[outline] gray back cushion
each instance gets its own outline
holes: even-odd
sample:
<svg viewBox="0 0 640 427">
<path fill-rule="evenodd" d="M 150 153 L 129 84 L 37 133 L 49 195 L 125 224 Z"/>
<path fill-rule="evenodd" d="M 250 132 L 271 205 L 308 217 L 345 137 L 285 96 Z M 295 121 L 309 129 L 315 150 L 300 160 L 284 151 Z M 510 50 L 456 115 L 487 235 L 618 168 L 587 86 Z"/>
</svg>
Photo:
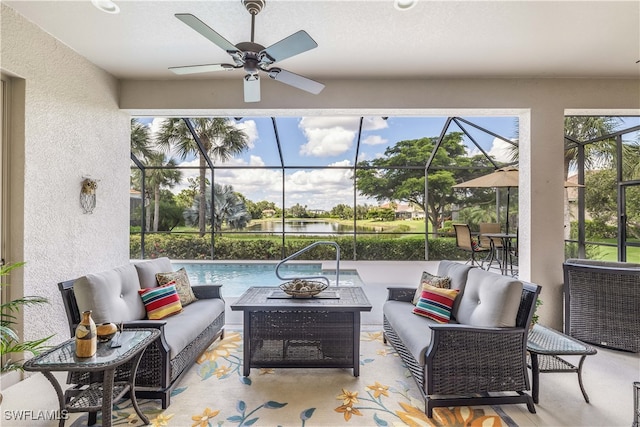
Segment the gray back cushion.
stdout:
<svg viewBox="0 0 640 427">
<path fill-rule="evenodd" d="M 445 277 L 449 277 L 451 280 L 451 289 L 459 289 L 459 295 L 463 293 L 469 272 L 473 268 L 472 266 L 452 261 L 443 260 L 439 262 L 438 271 L 438 276 Z M 452 318 L 457 320 L 456 314 L 460 303 L 460 296 L 458 296 L 454 302 L 452 309 Z"/>
<path fill-rule="evenodd" d="M 138 293 L 140 286 L 137 272 L 135 266 L 130 263 L 101 273 L 89 274 L 76 280 L 74 284 L 74 292 L 80 312 L 92 310 L 92 317 L 96 324 L 107 322 L 119 323 L 123 321 L 140 320 L 145 318 L 146 314 L 145 308 Z"/>
<path fill-rule="evenodd" d="M 156 278 L 156 273 L 165 273 L 173 271 L 173 267 L 168 257 L 163 257 L 161 258 L 134 263 L 138 275 L 141 288 L 153 288 L 158 286 Z"/>
<path fill-rule="evenodd" d="M 521 299 L 523 287 L 522 282 L 512 278 L 483 270 L 475 268 L 469 271 L 466 285 L 462 294 L 456 300 L 460 300 L 456 314 L 456 318 L 459 323 L 473 326 L 488 327 L 514 327 Z"/>
</svg>

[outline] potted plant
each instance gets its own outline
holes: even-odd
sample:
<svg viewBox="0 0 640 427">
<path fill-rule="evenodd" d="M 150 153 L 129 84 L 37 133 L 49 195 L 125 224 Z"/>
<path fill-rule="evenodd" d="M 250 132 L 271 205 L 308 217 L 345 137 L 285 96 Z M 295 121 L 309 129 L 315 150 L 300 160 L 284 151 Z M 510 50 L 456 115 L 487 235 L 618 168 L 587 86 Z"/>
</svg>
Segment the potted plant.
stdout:
<svg viewBox="0 0 640 427">
<path fill-rule="evenodd" d="M 538 313 L 537 312 L 538 307 L 542 305 L 543 303 L 541 299 L 537 298 L 536 300 L 534 313 L 531 320 L 530 328 L 531 328 L 536 324 L 538 323 L 539 317 Z"/>
<path fill-rule="evenodd" d="M 0 373 L 22 370 L 22 361 L 8 358 L 4 361 L 4 356 L 16 353 L 22 358 L 22 353 L 27 352 L 36 355 L 47 346 L 43 344 L 54 335 L 39 339 L 30 341 L 22 341 L 18 335 L 16 328 L 18 321 L 17 314 L 22 307 L 48 303 L 47 299 L 39 296 L 25 296 L 23 297 L 5 302 L 0 305 L 0 355 L 3 359 L 0 369 Z M 8 275 L 11 271 L 24 265 L 24 262 L 18 263 L 8 264 L 0 266 L 0 277 Z M 1 283 L 2 286 L 7 286 L 7 283 Z"/>
</svg>

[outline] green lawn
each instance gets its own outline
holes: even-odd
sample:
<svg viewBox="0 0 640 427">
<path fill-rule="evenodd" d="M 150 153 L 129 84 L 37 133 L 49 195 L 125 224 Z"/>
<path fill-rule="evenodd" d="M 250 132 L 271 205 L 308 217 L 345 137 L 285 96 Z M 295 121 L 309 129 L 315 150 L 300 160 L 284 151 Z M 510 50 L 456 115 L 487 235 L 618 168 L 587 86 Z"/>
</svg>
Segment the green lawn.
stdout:
<svg viewBox="0 0 640 427">
<path fill-rule="evenodd" d="M 605 261 L 618 261 L 618 252 L 616 246 L 598 246 L 598 259 Z M 640 247 L 633 247 L 627 246 L 627 261 L 629 262 L 640 263 Z M 603 239 L 602 242 L 612 244 L 614 245 L 618 243 L 616 239 Z"/>
</svg>

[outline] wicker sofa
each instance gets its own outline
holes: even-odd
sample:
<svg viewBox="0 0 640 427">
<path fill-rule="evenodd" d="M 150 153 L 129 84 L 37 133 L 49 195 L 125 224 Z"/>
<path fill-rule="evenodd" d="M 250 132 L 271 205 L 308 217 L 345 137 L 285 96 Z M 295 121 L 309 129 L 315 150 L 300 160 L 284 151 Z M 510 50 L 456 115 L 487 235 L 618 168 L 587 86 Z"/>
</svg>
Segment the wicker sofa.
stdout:
<svg viewBox="0 0 640 427">
<path fill-rule="evenodd" d="M 451 278 L 451 288 L 460 290 L 454 301 L 450 323 L 437 323 L 430 319 L 415 314 L 413 300 L 416 288 L 388 287 L 389 294 L 383 308 L 384 339 L 392 344 L 408 367 L 425 398 L 425 413 L 431 418 L 433 407 L 525 403 L 531 413 L 536 413 L 532 397 L 525 392 L 530 388 L 526 362 L 526 346 L 528 329 L 535 309 L 535 302 L 541 288 L 535 285 L 452 261 L 440 261 L 437 276 Z"/>
<path fill-rule="evenodd" d="M 225 319 L 225 303 L 221 296 L 219 285 L 194 285 L 192 289 L 197 300 L 183 307 L 182 312 L 160 320 L 148 320 L 138 290 L 157 286 L 156 273 L 172 272 L 173 268 L 168 257 L 128 264 L 101 273 L 91 274 L 59 284 L 68 319 L 71 336 L 73 336 L 82 311 L 92 310 L 92 317 L 97 324 L 104 322 L 123 323 L 123 328 L 157 328 L 161 330 L 161 336 L 147 348 L 140 362 L 136 377 L 137 398 L 161 399 L 162 409 L 169 406 L 171 392 L 196 359 L 213 341 L 222 336 Z M 74 394 L 93 379 L 76 373 L 69 375 L 68 382 L 75 385 L 67 391 L 67 396 Z M 126 366 L 121 370 L 125 373 L 130 369 Z"/>
<path fill-rule="evenodd" d="M 563 264 L 564 274 L 565 323 L 565 333 L 580 340 L 604 347 L 640 353 L 640 264 L 579 259 L 569 259 Z"/>
</svg>

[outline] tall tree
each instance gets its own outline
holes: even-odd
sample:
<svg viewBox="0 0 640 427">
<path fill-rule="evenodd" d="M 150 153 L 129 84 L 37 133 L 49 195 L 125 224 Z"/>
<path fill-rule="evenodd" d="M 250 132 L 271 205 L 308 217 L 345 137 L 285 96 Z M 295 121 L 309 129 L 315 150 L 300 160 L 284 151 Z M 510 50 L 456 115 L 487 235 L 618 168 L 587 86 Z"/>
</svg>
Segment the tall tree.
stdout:
<svg viewBox="0 0 640 427">
<path fill-rule="evenodd" d="M 176 163 L 174 159 L 165 160 L 165 155 L 161 152 L 155 152 L 147 156 L 146 166 L 149 166 L 145 175 L 147 184 L 152 190 L 154 203 L 153 226 L 153 231 L 158 231 L 160 216 L 160 190 L 164 187 L 172 188 L 176 184 L 180 182 L 182 176 L 182 172 L 176 168 Z"/>
<path fill-rule="evenodd" d="M 246 227 L 251 220 L 251 215 L 247 210 L 243 201 L 243 198 L 233 191 L 233 187 L 229 185 L 214 184 L 214 227 L 215 231 L 221 231 L 225 222 L 230 228 L 239 229 Z M 199 223 L 200 207 L 200 199 L 195 199 L 192 208 L 188 209 L 184 214 L 186 221 L 191 224 Z M 204 210 L 207 220 L 211 220 L 210 200 L 210 192 L 206 192 L 205 208 Z"/>
<path fill-rule="evenodd" d="M 454 132 L 446 135 L 443 139 L 439 149 L 435 152 L 431 168 L 428 174 L 428 200 L 425 200 L 425 167 L 435 148 L 438 138 L 426 138 L 400 141 L 393 146 L 386 149 L 383 156 L 369 161 L 360 162 L 356 174 L 358 190 L 361 194 L 374 198 L 380 202 L 387 201 L 403 201 L 417 205 L 427 213 L 434 231 L 439 228 L 445 207 L 455 202 L 457 197 L 452 188 L 457 182 L 465 179 L 474 171 L 467 169 L 478 161 L 475 157 L 467 158 L 466 148 L 462 142 L 462 133 Z M 405 166 L 419 166 L 415 169 L 409 169 Z"/>
<path fill-rule="evenodd" d="M 131 153 L 140 159 L 145 158 L 152 152 L 152 141 L 148 127 L 135 118 L 131 118 L 131 138 L 130 147 Z"/>
<path fill-rule="evenodd" d="M 236 127 L 229 118 L 206 118 L 202 117 L 189 119 L 192 124 L 196 134 L 201 142 L 206 153 L 212 160 L 226 161 L 247 149 L 248 145 L 248 137 L 246 133 Z M 205 192 L 207 163 L 184 120 L 176 118 L 171 118 L 163 121 L 159 132 L 156 136 L 156 143 L 165 150 L 176 149 L 178 154 L 183 160 L 190 156 L 197 156 L 199 160 L 199 185 L 198 192 L 199 220 L 198 224 L 201 237 L 206 233 L 206 196 Z"/>
</svg>

